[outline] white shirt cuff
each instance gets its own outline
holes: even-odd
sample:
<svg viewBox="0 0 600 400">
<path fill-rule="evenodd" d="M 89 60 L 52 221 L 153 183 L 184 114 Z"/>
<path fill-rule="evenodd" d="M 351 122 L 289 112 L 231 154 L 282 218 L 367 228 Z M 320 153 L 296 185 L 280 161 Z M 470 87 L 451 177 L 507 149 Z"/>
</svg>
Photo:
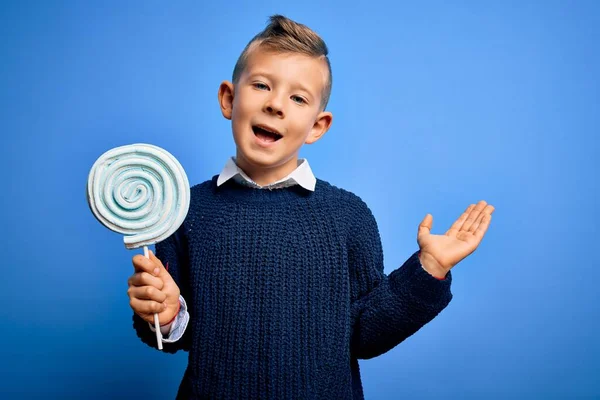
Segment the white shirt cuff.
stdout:
<svg viewBox="0 0 600 400">
<path fill-rule="evenodd" d="M 179 299 L 180 303 L 180 309 L 174 321 L 168 326 L 161 327 L 161 332 L 163 336 L 162 341 L 164 343 L 172 343 L 178 341 L 183 335 L 186 329 L 189 322 L 189 314 L 187 310 L 187 305 L 183 297 L 180 295 Z M 156 333 L 156 330 L 152 324 L 148 323 L 151 331 Z"/>
</svg>

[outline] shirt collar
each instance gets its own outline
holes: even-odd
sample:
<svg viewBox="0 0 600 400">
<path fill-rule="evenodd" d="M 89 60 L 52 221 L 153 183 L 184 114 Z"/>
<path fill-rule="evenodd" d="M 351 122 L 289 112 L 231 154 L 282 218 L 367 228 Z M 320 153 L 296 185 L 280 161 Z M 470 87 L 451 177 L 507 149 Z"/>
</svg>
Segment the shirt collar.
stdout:
<svg viewBox="0 0 600 400">
<path fill-rule="evenodd" d="M 234 157 L 230 157 L 227 161 L 217 180 L 217 186 L 220 186 L 229 180 L 234 179 L 237 183 L 248 186 L 261 189 L 273 189 L 289 187 L 297 184 L 310 191 L 315 191 L 316 179 L 309 165 L 308 160 L 304 159 L 299 159 L 297 168 L 290 174 L 281 180 L 265 186 L 261 186 L 256 183 L 241 169 L 237 165 Z"/>
</svg>

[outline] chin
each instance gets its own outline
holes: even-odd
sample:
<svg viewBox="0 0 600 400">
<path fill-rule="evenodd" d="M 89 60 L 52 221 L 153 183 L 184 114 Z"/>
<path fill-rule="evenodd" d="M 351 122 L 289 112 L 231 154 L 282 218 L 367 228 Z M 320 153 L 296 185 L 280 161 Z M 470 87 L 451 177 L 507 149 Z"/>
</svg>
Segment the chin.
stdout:
<svg viewBox="0 0 600 400">
<path fill-rule="evenodd" d="M 251 151 L 239 151 L 238 153 L 245 161 L 253 166 L 261 168 L 268 168 L 276 166 L 280 164 L 281 160 L 277 157 L 273 155 L 269 155 L 256 151 L 249 150 Z"/>
</svg>

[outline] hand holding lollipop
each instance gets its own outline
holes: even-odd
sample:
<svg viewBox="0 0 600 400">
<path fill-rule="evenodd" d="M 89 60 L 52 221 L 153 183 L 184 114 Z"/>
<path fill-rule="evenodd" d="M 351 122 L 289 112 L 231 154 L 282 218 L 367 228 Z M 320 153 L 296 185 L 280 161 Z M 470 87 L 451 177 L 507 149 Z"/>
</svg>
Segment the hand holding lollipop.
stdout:
<svg viewBox="0 0 600 400">
<path fill-rule="evenodd" d="M 183 222 L 189 209 L 190 191 L 188 179 L 181 165 L 170 153 L 156 146 L 145 144 L 134 144 L 114 148 L 103 154 L 94 164 L 88 177 L 87 190 L 88 203 L 93 214 L 104 226 L 116 232 L 124 234 L 124 244 L 129 249 L 143 247 L 145 257 L 150 259 L 147 246 L 164 240 L 176 231 Z M 163 348 L 158 314 L 154 312 L 154 321 L 159 350 Z M 153 262 L 160 261 L 153 256 Z"/>
</svg>

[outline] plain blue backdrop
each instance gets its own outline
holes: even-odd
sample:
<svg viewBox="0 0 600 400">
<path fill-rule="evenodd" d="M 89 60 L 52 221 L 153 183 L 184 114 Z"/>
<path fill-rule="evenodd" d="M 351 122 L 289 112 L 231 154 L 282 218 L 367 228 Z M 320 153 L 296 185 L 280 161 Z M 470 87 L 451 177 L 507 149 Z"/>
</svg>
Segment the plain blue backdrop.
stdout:
<svg viewBox="0 0 600 400">
<path fill-rule="evenodd" d="M 598 229 L 598 135 L 600 131 L 600 3 L 589 1 L 411 2 L 292 2 L 106 1 L 3 1 L 0 6 L 0 131 L 2 147 L 2 254 L 0 398 L 173 399 L 186 363 L 186 353 L 164 354 L 142 344 L 133 332 L 126 289 L 134 251 L 125 250 L 121 236 L 99 225 L 89 210 L 85 195 L 86 180 L 93 162 L 109 148 L 142 141 L 166 148 L 181 161 L 193 185 L 216 175 L 234 152 L 229 123 L 221 116 L 217 103 L 218 83 L 230 77 L 235 61 L 249 39 L 264 27 L 270 14 L 281 13 L 314 28 L 328 43 L 335 78 L 330 108 L 334 115 L 333 127 L 321 141 L 303 150 L 317 176 L 360 195 L 372 208 L 381 230 L 387 274 L 399 266 L 416 248 L 417 225 L 428 212 L 434 216 L 433 233 L 443 233 L 468 204 L 484 199 L 496 206 L 493 222 L 479 250 L 454 269 L 453 302 L 435 320 L 387 354 L 361 363 L 366 399 L 565 398 L 600 396 L 600 331 Z"/>
</svg>

